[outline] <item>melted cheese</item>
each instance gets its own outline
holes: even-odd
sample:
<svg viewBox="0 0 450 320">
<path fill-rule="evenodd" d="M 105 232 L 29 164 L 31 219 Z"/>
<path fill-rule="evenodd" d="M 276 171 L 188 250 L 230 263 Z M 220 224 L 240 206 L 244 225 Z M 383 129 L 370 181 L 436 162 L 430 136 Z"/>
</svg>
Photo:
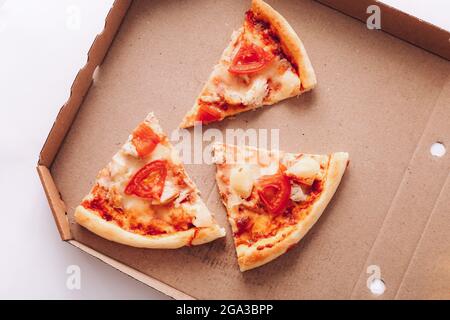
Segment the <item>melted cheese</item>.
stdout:
<svg viewBox="0 0 450 320">
<path fill-rule="evenodd" d="M 129 212 L 133 212 L 136 214 L 148 215 L 149 211 L 151 210 L 148 201 L 144 199 L 132 196 L 130 196 L 123 194 L 122 197 L 122 205 L 125 211 Z"/>
<path fill-rule="evenodd" d="M 307 198 L 307 196 L 303 191 L 300 185 L 293 183 L 291 186 L 291 190 L 290 199 L 295 202 L 305 201 Z"/>
<path fill-rule="evenodd" d="M 286 174 L 290 176 L 298 177 L 303 181 L 308 184 L 313 184 L 314 180 L 320 173 L 320 165 L 317 161 L 312 158 L 308 156 L 303 156 L 298 160 L 291 166 L 286 170 Z"/>
<path fill-rule="evenodd" d="M 301 83 L 300 79 L 289 62 L 284 58 L 276 56 L 270 64 L 262 70 L 255 74 L 247 75 L 239 75 L 231 74 L 228 70 L 233 58 L 239 49 L 239 38 L 244 37 L 249 41 L 261 47 L 265 50 L 270 50 L 261 40 L 259 35 L 247 32 L 242 28 L 233 33 L 231 41 L 229 45 L 224 51 L 219 63 L 215 66 L 204 91 L 199 100 L 211 103 L 220 101 L 220 96 L 222 96 L 226 103 L 233 105 L 241 105 L 255 107 L 261 106 L 266 99 L 270 103 L 290 97 L 293 93 L 297 92 L 300 87 Z M 271 90 L 268 89 L 272 86 Z"/>
<path fill-rule="evenodd" d="M 133 143 L 132 142 L 132 137 L 130 134 L 128 141 L 122 146 L 122 150 L 124 153 L 132 156 L 138 158 L 138 154 L 136 149 Z"/>
<path fill-rule="evenodd" d="M 273 175 L 277 173 L 279 169 L 279 165 L 278 161 L 274 160 L 271 160 L 268 166 L 263 166 L 260 168 L 261 176 L 264 175 Z"/>
<path fill-rule="evenodd" d="M 194 214 L 194 218 L 193 223 L 196 227 L 207 227 L 212 225 L 213 224 L 213 220 L 211 215 L 208 209 L 204 203 L 200 200 L 198 200 L 198 201 L 191 205 L 183 205 L 186 210 L 191 212 Z"/>
<path fill-rule="evenodd" d="M 230 185 L 232 190 L 240 197 L 244 199 L 248 198 L 251 193 L 253 188 L 254 182 L 259 176 L 259 168 L 255 165 L 244 164 L 236 167 L 231 170 L 230 179 Z"/>
<path fill-rule="evenodd" d="M 179 195 L 179 191 L 178 189 L 172 181 L 171 179 L 166 179 L 165 182 L 163 189 L 163 191 L 160 198 L 160 203 L 162 204 L 170 202 L 172 200 Z"/>
<path fill-rule="evenodd" d="M 155 148 L 150 155 L 150 160 L 149 162 L 157 160 L 172 159 L 172 152 L 171 148 L 161 143 L 159 143 Z"/>
<path fill-rule="evenodd" d="M 272 78 L 274 83 L 279 83 L 280 85 L 279 89 L 271 91 L 270 99 L 273 101 L 277 101 L 282 100 L 288 97 L 292 96 L 293 92 L 294 92 L 300 87 L 301 83 L 299 78 L 291 69 L 287 69 L 283 74 Z"/>
</svg>

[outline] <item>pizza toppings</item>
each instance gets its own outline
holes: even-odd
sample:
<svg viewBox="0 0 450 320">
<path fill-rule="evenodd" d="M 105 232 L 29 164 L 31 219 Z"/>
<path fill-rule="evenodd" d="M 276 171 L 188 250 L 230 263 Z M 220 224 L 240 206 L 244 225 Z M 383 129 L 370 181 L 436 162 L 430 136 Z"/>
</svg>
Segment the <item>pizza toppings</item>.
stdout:
<svg viewBox="0 0 450 320">
<path fill-rule="evenodd" d="M 262 70 L 273 60 L 274 56 L 272 53 L 266 51 L 262 48 L 252 43 L 242 43 L 238 51 L 234 57 L 228 70 L 230 73 L 235 74 L 241 75 L 246 74 L 252 74 Z"/>
<path fill-rule="evenodd" d="M 133 132 L 131 141 L 135 148 L 139 157 L 143 158 L 149 155 L 153 151 L 160 141 L 159 137 L 149 126 L 142 122 Z"/>
<path fill-rule="evenodd" d="M 259 197 L 269 213 L 276 215 L 282 214 L 288 205 L 289 199 L 291 192 L 291 186 L 288 178 L 284 174 L 278 173 L 274 175 L 268 175 L 260 177 L 257 182 L 257 188 Z"/>
<path fill-rule="evenodd" d="M 171 179 L 166 179 L 164 185 L 162 193 L 159 200 L 161 204 L 169 203 L 171 201 L 175 199 L 180 193 L 179 189 L 177 188 Z"/>
<path fill-rule="evenodd" d="M 315 76 L 304 48 L 301 41 L 286 21 L 280 15 L 264 14 L 257 5 L 252 5 L 251 9 L 247 11 L 242 27 L 232 33 L 231 40 L 223 52 L 218 63 L 214 67 L 206 83 L 197 98 L 193 108 L 186 115 L 180 125 L 183 128 L 194 126 L 197 121 L 208 123 L 215 121 L 266 105 L 271 105 L 283 100 L 299 95 L 313 88 L 316 82 Z M 211 106 L 216 108 L 211 110 Z"/>
<path fill-rule="evenodd" d="M 235 223 L 236 227 L 237 230 L 234 235 L 237 236 L 239 236 L 250 230 L 253 224 L 249 216 L 245 216 L 238 218 Z"/>
<path fill-rule="evenodd" d="M 312 158 L 308 156 L 303 156 L 285 171 L 286 175 L 302 183 L 310 186 L 318 176 L 320 172 L 320 165 L 317 161 Z"/>
<path fill-rule="evenodd" d="M 301 185 L 298 184 L 294 182 L 293 184 L 291 181 L 291 190 L 290 199 L 295 202 L 307 201 L 307 196 L 304 192 L 301 186 Z"/>
<path fill-rule="evenodd" d="M 203 123 L 207 123 L 219 120 L 223 118 L 223 111 L 219 108 L 211 104 L 202 104 L 199 109 L 198 112 L 197 116 L 197 120 L 202 122 Z"/>
<path fill-rule="evenodd" d="M 128 184 L 125 189 L 125 194 L 130 195 L 134 195 L 142 198 L 160 200 L 161 196 L 163 192 L 165 182 L 167 174 L 167 162 L 164 160 L 157 160 L 147 164 L 143 167 L 136 173 Z"/>
<path fill-rule="evenodd" d="M 253 184 L 255 175 L 257 175 L 258 168 L 256 166 L 246 165 L 242 165 L 232 169 L 230 176 L 230 185 L 234 192 L 243 199 L 247 198 L 251 195 L 253 188 Z"/>
</svg>

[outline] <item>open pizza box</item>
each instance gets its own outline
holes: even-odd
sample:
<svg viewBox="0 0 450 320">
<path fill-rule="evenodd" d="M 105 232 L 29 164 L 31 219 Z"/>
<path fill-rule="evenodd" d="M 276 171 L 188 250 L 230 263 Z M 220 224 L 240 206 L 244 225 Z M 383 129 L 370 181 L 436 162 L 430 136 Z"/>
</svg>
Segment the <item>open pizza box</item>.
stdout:
<svg viewBox="0 0 450 320">
<path fill-rule="evenodd" d="M 450 298 L 450 151 L 441 157 L 430 154 L 430 148 L 436 141 L 450 147 L 450 33 L 375 1 L 269 1 L 291 24 L 305 44 L 318 78 L 318 85 L 313 91 L 271 107 L 262 108 L 209 126 L 223 131 L 227 128 L 279 129 L 280 149 L 290 152 L 323 153 L 346 151 L 350 153 L 350 164 L 337 192 L 319 221 L 295 248 L 267 265 L 244 273 L 239 271 L 225 211 L 220 202 L 214 179 L 215 166 L 205 164 L 187 164 L 187 171 L 198 186 L 207 205 L 227 232 L 226 237 L 204 245 L 173 250 L 153 250 L 128 247 L 102 239 L 76 224 L 73 218 L 74 209 L 89 190 L 98 171 L 107 163 L 135 126 L 152 110 L 169 136 L 190 107 L 228 41 L 232 31 L 240 26 L 249 1 L 172 1 L 116 0 L 108 15 L 103 32 L 97 36 L 89 52 L 87 64 L 79 72 L 72 86 L 70 98 L 62 108 L 40 154 L 38 171 L 62 239 L 137 279 L 175 298 L 222 299 L 309 299 L 318 298 L 359 299 Z M 381 30 L 371 30 L 366 26 L 367 8 L 374 3 L 381 9 Z M 382 295 L 374 295 L 369 288 L 373 278 L 382 279 L 386 289 Z"/>
</svg>

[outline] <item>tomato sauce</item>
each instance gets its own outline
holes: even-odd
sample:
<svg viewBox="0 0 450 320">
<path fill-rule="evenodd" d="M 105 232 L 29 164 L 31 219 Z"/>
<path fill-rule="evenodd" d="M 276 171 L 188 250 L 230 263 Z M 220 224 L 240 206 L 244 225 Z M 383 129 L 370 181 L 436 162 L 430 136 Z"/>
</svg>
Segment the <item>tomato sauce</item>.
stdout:
<svg viewBox="0 0 450 320">
<path fill-rule="evenodd" d="M 304 216 L 309 214 L 309 209 L 322 193 L 325 180 L 315 180 L 307 192 L 307 200 L 297 204 L 295 204 L 291 199 L 281 215 L 274 215 L 267 212 L 258 214 L 264 214 L 270 216 L 270 221 L 265 232 L 255 232 L 252 230 L 253 224 L 251 217 L 247 216 L 244 210 L 239 210 L 239 216 L 236 220 L 236 224 L 237 230 L 234 234 L 235 240 L 237 246 L 243 244 L 250 246 L 262 239 L 273 237 L 279 233 L 283 228 L 297 224 Z M 262 250 L 267 246 L 259 246 L 256 250 Z M 284 239 L 287 235 L 283 235 Z"/>
<path fill-rule="evenodd" d="M 125 230 L 135 233 L 143 235 L 153 236 L 167 234 L 178 231 L 185 231 L 195 227 L 192 223 L 193 218 L 188 215 L 183 215 L 170 218 L 170 221 L 166 221 L 159 219 L 152 219 L 146 224 L 133 222 L 133 218 L 125 211 L 121 208 L 113 206 L 108 197 L 108 190 L 98 185 L 93 188 L 92 193 L 94 196 L 92 199 L 84 200 L 81 205 L 87 209 L 94 211 L 103 219 L 110 222 L 112 221 Z"/>
<path fill-rule="evenodd" d="M 293 59 L 289 53 L 283 50 L 281 40 L 276 30 L 271 26 L 269 22 L 259 19 L 255 15 L 253 11 L 250 10 L 246 12 L 245 25 L 248 28 L 252 31 L 262 35 L 264 43 L 269 46 L 273 45 L 274 47 L 272 54 L 279 56 L 281 59 L 285 58 L 292 66 L 297 75 L 301 75 L 300 74 L 299 66 L 295 63 Z"/>
</svg>

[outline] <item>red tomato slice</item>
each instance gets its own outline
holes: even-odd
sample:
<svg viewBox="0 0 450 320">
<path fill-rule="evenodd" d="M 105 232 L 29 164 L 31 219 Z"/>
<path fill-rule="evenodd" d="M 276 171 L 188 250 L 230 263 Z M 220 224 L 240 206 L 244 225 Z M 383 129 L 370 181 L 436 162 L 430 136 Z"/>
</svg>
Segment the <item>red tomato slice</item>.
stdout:
<svg viewBox="0 0 450 320">
<path fill-rule="evenodd" d="M 135 195 L 142 198 L 149 199 L 154 199 L 159 200 L 163 191 L 164 185 L 166 179 L 167 173 L 167 162 L 164 160 L 156 160 L 149 163 L 140 169 L 133 177 L 128 184 L 125 189 L 125 194 L 130 195 Z"/>
<path fill-rule="evenodd" d="M 142 123 L 133 131 L 132 138 L 132 142 L 136 149 L 139 157 L 143 158 L 149 155 L 155 148 L 160 141 L 159 137 L 150 127 L 143 123 Z"/>
<path fill-rule="evenodd" d="M 258 179 L 257 186 L 258 194 L 260 198 L 264 205 L 271 214 L 277 215 L 282 214 L 288 205 L 291 191 L 291 186 L 288 178 L 282 174 L 279 173 L 274 175 L 269 175 L 263 176 Z"/>
<path fill-rule="evenodd" d="M 242 44 L 240 48 L 233 59 L 231 65 L 228 70 L 230 73 L 237 74 L 249 74 L 257 72 L 265 68 L 272 60 L 274 56 L 270 53 L 265 51 L 260 47 L 253 44 Z"/>
<path fill-rule="evenodd" d="M 219 120 L 223 118 L 223 114 L 222 110 L 217 107 L 213 105 L 210 105 L 204 104 L 200 106 L 197 116 L 197 120 L 203 122 L 201 123 L 206 123 L 215 121 Z"/>
</svg>

